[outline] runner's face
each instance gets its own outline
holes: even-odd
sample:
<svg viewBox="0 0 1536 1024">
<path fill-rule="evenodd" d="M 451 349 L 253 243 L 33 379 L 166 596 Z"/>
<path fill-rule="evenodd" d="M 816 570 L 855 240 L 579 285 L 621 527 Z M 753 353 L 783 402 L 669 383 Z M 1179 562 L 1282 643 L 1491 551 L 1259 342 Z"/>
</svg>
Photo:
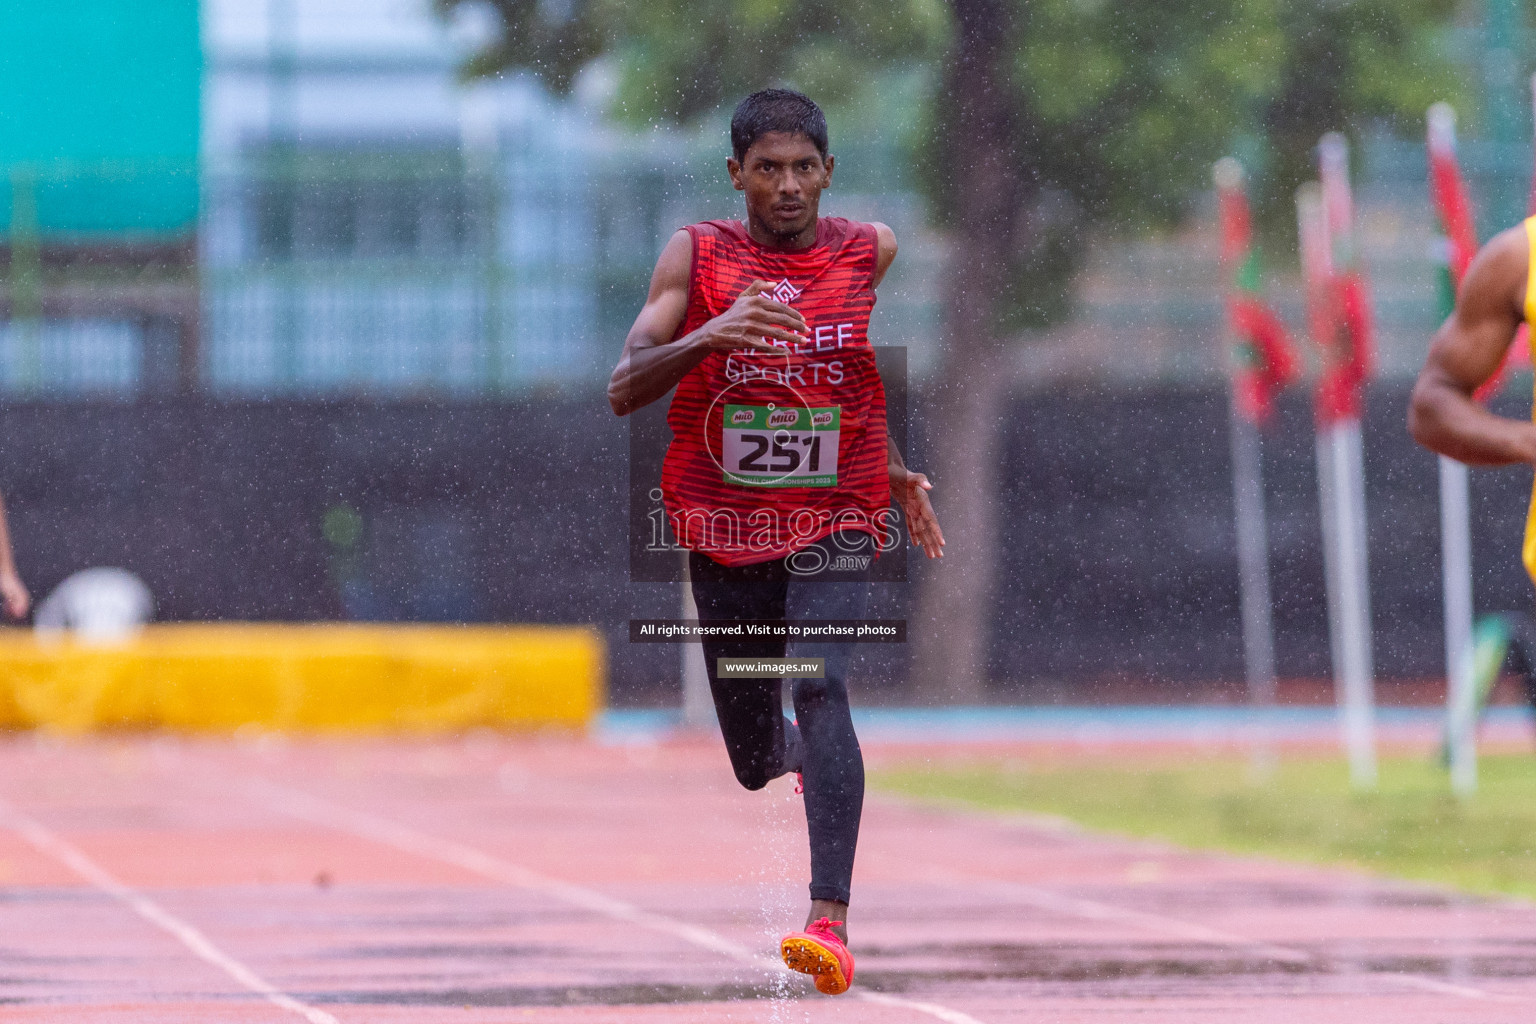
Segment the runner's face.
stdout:
<svg viewBox="0 0 1536 1024">
<path fill-rule="evenodd" d="M 830 155 L 823 158 L 812 141 L 801 133 L 767 133 L 753 144 L 740 162 L 729 160 L 728 167 L 735 187 L 745 193 L 749 228 L 763 232 L 779 245 L 810 245 L 813 241 L 821 191 L 830 185 L 834 159 Z"/>
</svg>

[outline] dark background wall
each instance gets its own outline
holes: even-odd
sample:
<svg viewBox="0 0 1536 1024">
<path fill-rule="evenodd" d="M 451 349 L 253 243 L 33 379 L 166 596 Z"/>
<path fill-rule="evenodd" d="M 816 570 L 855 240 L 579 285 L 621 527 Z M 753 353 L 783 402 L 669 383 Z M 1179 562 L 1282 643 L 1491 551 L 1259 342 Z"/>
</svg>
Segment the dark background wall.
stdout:
<svg viewBox="0 0 1536 1024">
<path fill-rule="evenodd" d="M 24 575 L 39 597 L 80 567 L 118 564 L 141 574 L 156 595 L 160 619 L 337 619 L 597 622 L 610 637 L 615 702 L 671 701 L 677 679 L 678 649 L 625 642 L 627 619 L 677 614 L 676 585 L 627 583 L 627 429 L 595 394 L 588 399 L 537 398 L 500 402 L 168 402 L 11 404 L 0 410 L 0 475 Z M 1135 681 L 1173 699 L 1210 681 L 1241 678 L 1241 657 L 1224 394 L 1214 389 L 1108 389 L 1083 387 L 1017 396 L 1009 408 L 1000 492 L 1005 533 L 994 630 L 992 675 L 1002 697 L 1089 697 L 1101 687 Z M 1385 386 L 1372 393 L 1366 440 L 1376 664 L 1382 678 L 1432 678 L 1442 671 L 1435 459 L 1414 447 L 1403 430 L 1406 388 Z M 1305 395 L 1291 397 L 1265 444 L 1279 667 L 1283 676 L 1324 677 L 1329 671 L 1312 431 Z M 1528 469 L 1473 473 L 1477 603 L 1482 610 L 1527 608 L 1531 589 L 1519 565 L 1519 542 L 1531 480 Z M 865 687 L 897 689 L 905 678 L 904 650 L 870 647 L 862 663 Z M 914 399 L 911 462 L 936 476 L 941 515 L 943 467 L 924 455 L 920 395 Z M 881 585 L 872 614 L 901 618 L 909 602 L 906 584 Z M 340 545 L 324 526 L 339 510 L 362 528 L 355 543 Z M 1524 400 L 1511 398 L 1504 411 L 1522 415 Z"/>
<path fill-rule="evenodd" d="M 1008 532 L 992 653 L 992 676 L 1079 681 L 1079 688 L 1133 678 L 1163 686 L 1173 696 L 1184 682 L 1243 678 L 1226 396 L 1216 389 L 1080 389 L 1019 397 L 1012 404 L 1002 490 Z M 1417 447 L 1406 434 L 1407 383 L 1373 388 L 1364 427 L 1374 658 L 1379 679 L 1443 678 L 1438 481 L 1435 456 Z M 1331 675 L 1313 428 L 1308 395 L 1288 394 L 1263 442 L 1278 669 L 1282 677 L 1326 677 Z M 1520 564 L 1520 544 L 1532 480 L 1529 468 L 1473 471 L 1472 490 L 1476 605 L 1481 611 L 1529 609 L 1532 587 Z M 1530 401 L 1517 395 L 1501 399 L 1496 407 L 1507 415 L 1526 416 Z"/>
</svg>

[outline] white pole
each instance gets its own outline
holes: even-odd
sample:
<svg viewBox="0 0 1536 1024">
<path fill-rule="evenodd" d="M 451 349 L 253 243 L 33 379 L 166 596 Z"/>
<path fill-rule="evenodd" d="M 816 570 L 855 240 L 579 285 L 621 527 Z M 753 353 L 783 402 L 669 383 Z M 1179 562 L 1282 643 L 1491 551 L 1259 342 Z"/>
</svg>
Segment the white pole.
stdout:
<svg viewBox="0 0 1536 1024">
<path fill-rule="evenodd" d="M 1335 668 L 1344 740 L 1352 784 L 1359 788 L 1375 787 L 1377 776 L 1374 736 L 1374 705 L 1362 440 L 1359 420 L 1343 419 L 1328 429 L 1333 482 L 1336 579 L 1339 604 L 1335 619 L 1341 631 L 1334 650 L 1342 656 Z"/>
<path fill-rule="evenodd" d="M 1331 449 L 1326 472 L 1320 460 L 1319 472 L 1331 477 L 1332 545 L 1327 543 L 1328 512 L 1324 510 L 1325 548 L 1333 548 L 1331 620 L 1337 632 L 1332 639 L 1337 698 L 1344 744 L 1353 786 L 1362 789 L 1375 787 L 1377 776 L 1374 734 L 1374 706 L 1366 519 L 1361 425 L 1358 418 L 1346 418 L 1329 425 L 1318 446 Z M 1298 213 L 1304 249 L 1320 283 L 1331 283 L 1335 274 L 1354 265 L 1352 199 L 1349 181 L 1347 143 L 1342 135 L 1333 131 L 1320 139 L 1320 187 L 1317 193 L 1298 192 Z"/>
<path fill-rule="evenodd" d="M 1442 558 L 1442 584 L 1447 693 L 1447 748 L 1452 789 L 1459 797 L 1474 793 L 1477 783 L 1476 723 L 1477 707 L 1473 666 L 1473 626 L 1474 610 L 1471 556 L 1468 467 L 1462 463 L 1441 455 L 1438 464 Z M 1432 104 L 1427 113 L 1427 144 L 1430 154 L 1454 158 L 1456 115 L 1449 103 Z M 1454 280 L 1454 261 L 1449 238 L 1445 239 L 1446 268 Z M 1447 235 L 1452 226 L 1445 224 Z"/>
<path fill-rule="evenodd" d="M 1477 788 L 1476 716 L 1472 649 L 1474 605 L 1470 543 L 1469 468 L 1457 460 L 1440 456 L 1439 469 L 1444 625 L 1447 686 L 1448 741 L 1452 790 L 1460 796 L 1471 795 Z"/>
<path fill-rule="evenodd" d="M 1318 430 L 1315 440 L 1316 461 L 1318 478 L 1319 506 L 1323 546 L 1326 603 L 1328 612 L 1331 665 L 1335 674 L 1335 690 L 1341 712 L 1343 707 L 1342 691 L 1337 681 L 1340 668 L 1346 660 L 1342 643 L 1345 630 L 1341 619 L 1342 609 L 1345 603 L 1340 582 L 1340 564 L 1338 549 L 1336 478 L 1333 466 L 1336 457 L 1332 427 Z"/>
<path fill-rule="evenodd" d="M 694 641 L 687 641 L 680 645 L 683 699 L 682 708 L 683 727 L 694 730 L 708 730 L 716 725 L 715 710 L 708 677 L 702 643 Z M 698 618 L 687 569 L 687 551 L 683 551 L 682 618 L 692 621 Z"/>
<path fill-rule="evenodd" d="M 1230 427 L 1233 468 L 1234 501 L 1246 678 L 1250 708 L 1256 712 L 1251 768 L 1259 779 L 1272 774 L 1275 756 L 1267 713 L 1275 705 L 1276 681 L 1266 513 L 1262 479 L 1262 440 L 1257 426 L 1241 414 L 1234 391 L 1230 409 Z"/>
</svg>

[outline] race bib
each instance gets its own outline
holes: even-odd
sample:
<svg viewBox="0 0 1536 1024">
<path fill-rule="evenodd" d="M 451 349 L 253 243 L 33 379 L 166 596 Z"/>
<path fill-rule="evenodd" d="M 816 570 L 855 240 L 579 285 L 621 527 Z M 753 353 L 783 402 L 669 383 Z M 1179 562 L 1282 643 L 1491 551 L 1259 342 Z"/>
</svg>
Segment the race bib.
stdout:
<svg viewBox="0 0 1536 1024">
<path fill-rule="evenodd" d="M 721 450 L 725 482 L 760 487 L 832 487 L 836 486 L 841 414 L 840 405 L 821 408 L 727 405 L 724 411 Z"/>
</svg>

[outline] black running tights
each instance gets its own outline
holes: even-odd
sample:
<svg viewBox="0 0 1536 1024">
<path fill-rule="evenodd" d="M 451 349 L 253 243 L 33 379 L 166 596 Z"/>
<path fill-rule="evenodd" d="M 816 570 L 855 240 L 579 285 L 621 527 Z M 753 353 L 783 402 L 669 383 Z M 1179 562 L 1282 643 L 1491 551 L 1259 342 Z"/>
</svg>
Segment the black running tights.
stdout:
<svg viewBox="0 0 1536 1024">
<path fill-rule="evenodd" d="M 864 789 L 863 759 L 851 719 L 846 682 L 852 644 L 820 641 L 790 643 L 788 657 L 824 659 L 825 677 L 792 679 L 792 697 L 798 726 L 784 718 L 781 679 L 719 679 L 716 658 L 785 658 L 787 644 L 782 640 L 704 639 L 703 651 L 721 730 L 736 778 L 749 790 L 761 789 L 772 779 L 794 771 L 802 772 L 811 859 L 811 899 L 848 902 Z M 867 573 L 841 573 L 836 578 L 852 582 L 829 582 L 795 573 L 781 560 L 729 568 L 693 551 L 688 561 L 693 593 L 701 623 L 762 620 L 858 619 L 864 617 L 868 598 Z M 869 554 L 869 546 L 859 547 L 861 535 L 844 533 L 842 546 L 828 538 L 818 543 L 832 559 L 852 548 Z"/>
</svg>

